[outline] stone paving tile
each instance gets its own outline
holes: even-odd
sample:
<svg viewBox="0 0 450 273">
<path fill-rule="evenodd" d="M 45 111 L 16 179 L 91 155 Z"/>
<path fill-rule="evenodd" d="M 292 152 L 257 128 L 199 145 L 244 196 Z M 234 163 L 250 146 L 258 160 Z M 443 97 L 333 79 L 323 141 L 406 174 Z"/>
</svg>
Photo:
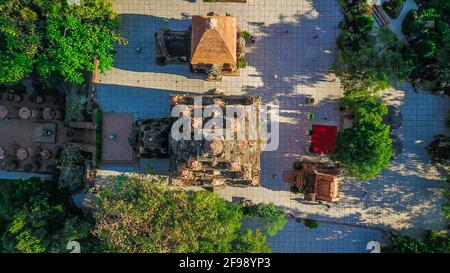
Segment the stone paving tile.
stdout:
<svg viewBox="0 0 450 273">
<path fill-rule="evenodd" d="M 370 252 L 366 248 L 368 242 L 373 241 L 383 242 L 384 238 L 382 232 L 357 228 L 331 224 L 319 224 L 318 228 L 312 229 L 305 227 L 303 223 L 298 223 L 292 220 L 290 220 L 282 231 L 273 237 L 269 237 L 268 241 L 272 248 L 272 252 L 287 253 L 291 252 L 306 253 L 347 253 Z"/>
<path fill-rule="evenodd" d="M 376 179 L 362 182 L 344 178 L 341 188 L 341 200 L 329 207 L 304 201 L 301 197 L 290 192 L 287 185 L 281 181 L 283 171 L 291 168 L 292 162 L 302 154 L 307 145 L 303 131 L 312 125 L 305 118 L 307 112 L 312 111 L 318 114 L 317 123 L 337 125 L 339 100 L 342 96 L 338 79 L 328 71 L 334 59 L 335 48 L 334 41 L 338 34 L 338 24 L 341 18 L 338 1 L 276 0 L 249 0 L 247 4 L 210 3 L 175 0 L 118 0 L 115 7 L 125 20 L 122 30 L 129 42 L 126 46 L 118 46 L 115 67 L 100 77 L 97 94 L 104 111 L 132 112 L 135 118 L 146 117 L 160 117 L 169 115 L 169 94 L 175 92 L 204 92 L 216 87 L 238 94 L 261 95 L 265 103 L 279 106 L 280 138 L 279 150 L 262 154 L 262 183 L 260 188 L 227 188 L 219 193 L 230 202 L 235 196 L 248 198 L 256 202 L 273 202 L 278 206 L 298 216 L 342 223 L 402 229 L 412 234 L 418 233 L 427 227 L 439 227 L 444 225 L 440 216 L 439 195 L 441 186 L 438 181 L 441 171 L 429 163 L 429 159 L 424 148 L 436 133 L 445 131 L 444 120 L 450 104 L 449 98 L 436 97 L 426 92 L 415 93 L 409 85 L 403 85 L 385 92 L 382 97 L 387 103 L 399 107 L 403 113 L 403 126 L 396 131 L 403 143 L 403 153 Z M 237 17 L 241 29 L 250 31 L 257 41 L 249 47 L 247 56 L 251 65 L 241 71 L 241 77 L 225 77 L 222 82 L 205 82 L 202 76 L 190 75 L 187 66 L 174 65 L 161 67 L 154 63 L 154 32 L 166 24 L 171 28 L 179 30 L 188 29 L 190 16 L 198 14 L 205 14 L 210 11 L 228 12 Z M 368 229 L 343 227 L 339 225 L 325 224 L 315 231 L 306 230 L 295 222 L 270 241 L 276 251 L 302 252 L 307 251 L 365 251 L 364 242 L 373 236 L 373 231 Z M 108 166 L 104 168 L 116 171 L 136 171 L 145 172 L 148 160 L 130 167 Z M 167 171 L 167 162 L 150 160 L 154 170 Z M 309 93 L 317 99 L 313 107 L 303 105 L 304 98 Z M 254 22 L 266 22 L 264 27 L 256 26 Z M 299 240 L 291 243 L 293 236 Z M 141 48 L 140 54 L 135 48 Z"/>
</svg>

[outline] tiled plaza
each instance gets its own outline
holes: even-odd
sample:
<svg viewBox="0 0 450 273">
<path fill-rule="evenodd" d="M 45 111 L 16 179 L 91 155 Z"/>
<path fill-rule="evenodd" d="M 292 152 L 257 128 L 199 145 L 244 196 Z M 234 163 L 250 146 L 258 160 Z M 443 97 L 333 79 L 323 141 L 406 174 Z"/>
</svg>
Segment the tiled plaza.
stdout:
<svg viewBox="0 0 450 273">
<path fill-rule="evenodd" d="M 282 180 L 283 171 L 290 169 L 294 160 L 299 158 L 306 149 L 307 142 L 303 132 L 314 123 L 340 125 L 338 107 L 342 92 L 338 80 L 330 71 L 335 52 L 334 42 L 338 34 L 338 26 L 341 16 L 337 0 L 249 0 L 247 4 L 225 3 L 206 3 L 202 1 L 168 0 L 117 0 L 115 6 L 123 18 L 122 32 L 128 40 L 127 45 L 117 47 L 115 67 L 100 77 L 97 89 L 98 99 L 104 111 L 124 112 L 133 113 L 134 118 L 169 116 L 169 93 L 190 92 L 202 93 L 216 87 L 237 94 L 261 95 L 265 104 L 279 105 L 280 145 L 278 151 L 262 153 L 262 186 L 258 188 L 228 188 L 219 192 L 228 200 L 237 197 L 246 197 L 256 202 L 272 202 L 298 217 L 318 219 L 320 228 L 313 230 L 305 228 L 303 224 L 291 220 L 283 231 L 270 240 L 274 252 L 364 252 L 366 243 L 372 240 L 382 240 L 382 233 L 374 228 L 403 230 L 412 234 L 417 233 L 426 228 L 436 228 L 442 225 L 440 214 L 440 170 L 430 164 L 425 148 L 436 133 L 445 131 L 444 120 L 450 104 L 449 98 L 433 96 L 426 92 L 415 93 L 408 84 L 386 91 L 382 97 L 388 104 L 399 108 L 403 115 L 403 126 L 394 132 L 402 139 L 403 153 L 377 179 L 363 182 L 345 178 L 341 186 L 341 200 L 329 206 L 305 201 L 300 195 L 293 194 Z M 155 43 L 154 34 L 162 27 L 167 26 L 175 30 L 188 30 L 191 15 L 205 14 L 211 11 L 227 12 L 237 17 L 240 28 L 250 32 L 257 40 L 246 49 L 250 66 L 242 70 L 240 77 L 225 77 L 222 82 L 205 82 L 203 76 L 190 74 L 188 66 L 180 65 L 157 66 L 154 54 Z M 161 170 L 167 169 L 167 161 L 148 160 L 135 167 L 104 166 L 104 169 L 123 171 L 145 171 L 148 164 L 154 169 Z M 305 106 L 305 95 L 312 95 L 316 100 L 315 106 Z M 317 118 L 313 123 L 305 118 L 308 112 L 316 112 Z"/>
</svg>

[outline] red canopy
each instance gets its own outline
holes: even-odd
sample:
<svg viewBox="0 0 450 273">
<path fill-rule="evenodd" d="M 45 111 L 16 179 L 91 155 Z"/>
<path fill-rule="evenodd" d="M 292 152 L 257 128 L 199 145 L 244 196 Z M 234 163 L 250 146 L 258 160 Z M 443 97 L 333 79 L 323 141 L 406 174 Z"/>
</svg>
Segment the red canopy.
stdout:
<svg viewBox="0 0 450 273">
<path fill-rule="evenodd" d="M 312 130 L 313 132 L 311 137 L 311 141 L 312 151 L 315 153 L 325 153 L 327 154 L 333 152 L 336 144 L 337 128 L 336 126 L 321 125 L 317 124 L 312 124 Z"/>
</svg>

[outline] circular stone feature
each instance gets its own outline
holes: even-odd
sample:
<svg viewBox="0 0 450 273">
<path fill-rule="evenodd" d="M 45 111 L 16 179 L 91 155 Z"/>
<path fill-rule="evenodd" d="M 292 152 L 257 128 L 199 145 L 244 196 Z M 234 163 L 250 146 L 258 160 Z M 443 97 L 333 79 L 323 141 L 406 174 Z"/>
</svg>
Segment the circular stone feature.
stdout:
<svg viewBox="0 0 450 273">
<path fill-rule="evenodd" d="M 52 156 L 52 155 L 51 151 L 47 149 L 43 149 L 40 153 L 41 158 L 45 160 L 47 160 L 51 158 Z"/>
<path fill-rule="evenodd" d="M 28 150 L 25 148 L 19 148 L 16 153 L 16 157 L 20 160 L 26 160 L 24 159 L 28 158 L 29 154 Z"/>
<path fill-rule="evenodd" d="M 8 116 L 8 110 L 6 106 L 1 105 L 0 108 L 0 118 L 4 119 L 5 118 Z"/>
<path fill-rule="evenodd" d="M 22 119 L 28 119 L 30 118 L 32 114 L 31 110 L 27 107 L 21 107 L 19 110 L 19 117 Z"/>
<path fill-rule="evenodd" d="M 56 111 L 49 107 L 43 110 L 43 119 L 47 120 L 51 120 L 55 118 L 56 116 Z"/>
</svg>

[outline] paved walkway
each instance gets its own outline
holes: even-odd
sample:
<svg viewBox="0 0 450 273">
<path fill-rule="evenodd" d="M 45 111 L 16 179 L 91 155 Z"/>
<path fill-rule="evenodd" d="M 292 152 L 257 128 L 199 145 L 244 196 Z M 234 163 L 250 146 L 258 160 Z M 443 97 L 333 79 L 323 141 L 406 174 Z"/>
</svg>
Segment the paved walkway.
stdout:
<svg viewBox="0 0 450 273">
<path fill-rule="evenodd" d="M 385 238 L 384 234 L 378 231 L 332 224 L 325 224 L 319 223 L 317 228 L 313 229 L 305 227 L 303 222 L 300 223 L 290 220 L 282 231 L 274 237 L 269 237 L 268 241 L 272 248 L 272 252 L 289 253 L 287 252 L 310 253 L 366 253 L 371 252 L 366 249 L 368 242 L 373 241 L 383 242 Z"/>
<path fill-rule="evenodd" d="M 97 94 L 104 111 L 132 112 L 135 118 L 169 116 L 169 94 L 173 92 L 204 92 L 216 87 L 238 94 L 261 95 L 265 103 L 278 105 L 280 109 L 280 146 L 277 151 L 262 153 L 262 186 L 258 188 L 228 188 L 220 192 L 228 201 L 235 197 L 246 197 L 257 202 L 272 202 L 299 217 L 386 228 L 403 229 L 412 233 L 431 227 L 437 228 L 443 225 L 440 215 L 439 197 L 440 185 L 438 180 L 442 172 L 430 164 L 424 148 L 436 133 L 445 131 L 444 120 L 450 104 L 449 98 L 437 97 L 425 92 L 416 93 L 407 85 L 386 91 L 383 97 L 388 103 L 397 105 L 403 112 L 403 127 L 397 130 L 403 144 L 403 153 L 376 179 L 363 182 L 345 178 L 341 187 L 342 200 L 330 207 L 307 202 L 299 195 L 293 194 L 282 180 L 282 172 L 291 168 L 293 161 L 303 153 L 307 144 L 303 131 L 312 125 L 306 118 L 306 112 L 313 111 L 319 114 L 315 123 L 339 125 L 338 104 L 342 95 L 337 78 L 328 72 L 334 58 L 335 47 L 334 43 L 338 33 L 338 24 L 341 18 L 338 1 L 276 0 L 249 0 L 248 4 L 212 3 L 172 0 L 133 1 L 117 0 L 116 8 L 124 19 L 123 32 L 129 41 L 128 45 L 119 47 L 114 69 L 100 78 Z M 187 66 L 157 66 L 154 61 L 154 32 L 167 23 L 170 28 L 182 30 L 188 28 L 190 15 L 205 14 L 210 11 L 228 12 L 237 17 L 241 29 L 251 32 L 257 42 L 248 49 L 249 67 L 241 71 L 241 77 L 225 77 L 222 82 L 204 82 L 203 77 L 190 75 Z M 289 225 L 281 234 L 271 241 L 275 251 L 290 251 L 325 250 L 327 244 L 336 251 L 356 240 L 360 243 L 350 251 L 365 250 L 363 240 L 374 237 L 372 230 L 324 224 L 320 229 L 306 232 L 303 228 Z M 105 166 L 105 169 L 116 171 L 145 171 L 147 164 L 157 170 L 167 170 L 167 162 L 151 160 L 134 167 Z M 306 94 L 312 94 L 317 100 L 313 107 L 303 105 Z M 254 24 L 265 21 L 265 27 Z"/>
</svg>

